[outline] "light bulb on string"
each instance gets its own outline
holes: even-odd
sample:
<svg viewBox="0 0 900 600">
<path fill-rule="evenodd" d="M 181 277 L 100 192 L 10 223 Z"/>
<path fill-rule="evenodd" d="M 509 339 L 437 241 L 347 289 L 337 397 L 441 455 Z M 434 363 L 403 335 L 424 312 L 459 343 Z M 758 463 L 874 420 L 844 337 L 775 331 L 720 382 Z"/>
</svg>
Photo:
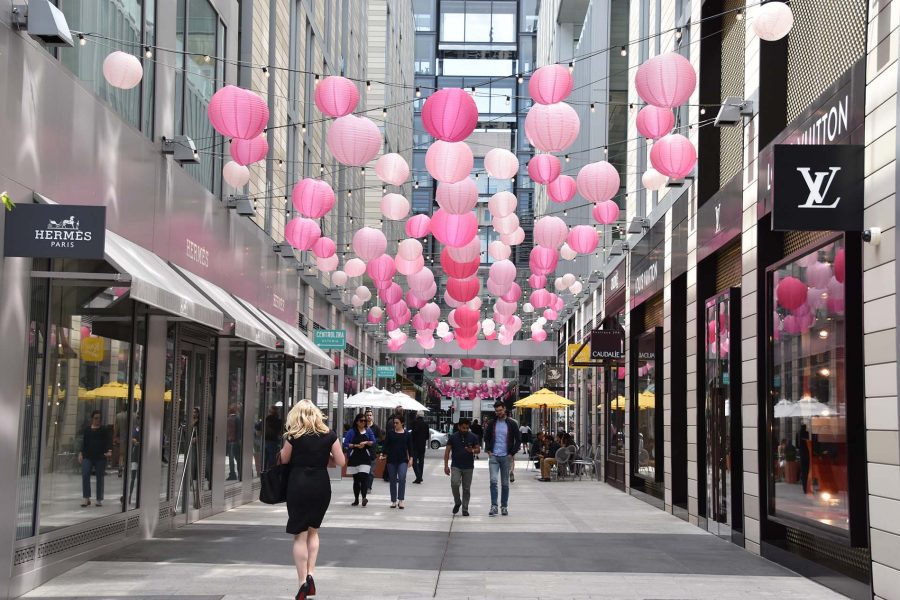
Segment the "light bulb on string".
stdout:
<svg viewBox="0 0 900 600">
<path fill-rule="evenodd" d="M 574 61 L 570 61 L 568 64 L 568 68 L 570 73 L 571 73 L 574 71 L 574 67 L 575 65 Z"/>
<path fill-rule="evenodd" d="M 82 34 L 78 34 L 79 44 L 81 46 L 85 46 L 87 42 L 86 37 Z"/>
<path fill-rule="evenodd" d="M 269 77 L 269 72 L 268 67 L 263 66 L 261 70 L 262 70 L 263 75 L 267 78 Z"/>
<path fill-rule="evenodd" d="M 738 21 L 742 21 L 744 18 L 744 13 L 742 7 L 740 10 L 739 8 L 735 15 L 735 19 Z"/>
<path fill-rule="evenodd" d="M 627 46 L 623 45 L 620 50 L 620 55 L 624 57 L 627 56 L 628 53 Z"/>
<path fill-rule="evenodd" d="M 415 95 L 417 98 L 421 98 L 421 90 L 419 86 L 417 86 L 415 90 Z"/>
<path fill-rule="evenodd" d="M 145 57 L 149 59 L 153 57 L 153 53 L 152 49 L 148 46 L 146 46 L 144 52 Z"/>
<path fill-rule="evenodd" d="M 596 111 L 595 103 L 591 103 L 590 106 L 590 110 L 592 113 Z"/>
<path fill-rule="evenodd" d="M 366 87 L 367 91 L 371 91 L 371 81 L 367 80 L 366 83 Z"/>
<path fill-rule="evenodd" d="M 701 116 L 706 114 L 706 110 L 705 107 L 701 107 L 699 112 Z"/>
<path fill-rule="evenodd" d="M 682 29 L 683 28 L 679 27 L 675 29 L 675 40 L 680 41 L 682 37 Z"/>
<path fill-rule="evenodd" d="M 205 63 L 210 63 L 211 61 L 211 56 L 207 54 L 208 55 L 204 55 L 204 59 L 203 59 Z"/>
<path fill-rule="evenodd" d="M 517 81 L 520 85 L 521 84 L 524 82 L 524 76 L 520 73 L 519 75 L 518 73 Z"/>
<path fill-rule="evenodd" d="M 565 155 L 565 160 L 567 163 L 570 162 L 570 155 L 568 154 Z"/>
<path fill-rule="evenodd" d="M 325 173 L 325 166 L 324 164 L 320 164 L 320 175 Z"/>
</svg>

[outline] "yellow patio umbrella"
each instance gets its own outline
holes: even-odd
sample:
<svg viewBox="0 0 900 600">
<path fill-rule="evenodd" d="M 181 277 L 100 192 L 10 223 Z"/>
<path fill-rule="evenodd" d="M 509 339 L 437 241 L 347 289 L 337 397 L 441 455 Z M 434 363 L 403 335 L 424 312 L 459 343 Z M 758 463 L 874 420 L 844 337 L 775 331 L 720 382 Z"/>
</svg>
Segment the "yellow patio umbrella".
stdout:
<svg viewBox="0 0 900 600">
<path fill-rule="evenodd" d="M 624 410 L 626 403 L 626 398 L 622 395 L 618 395 L 611 403 L 611 410 Z M 603 408 L 605 404 L 601 403 L 597 405 L 597 408 Z"/>
<path fill-rule="evenodd" d="M 639 409 L 647 409 L 656 408 L 655 393 L 646 391 L 639 394 L 638 401 Z M 619 395 L 611 403 L 611 410 L 624 410 L 627 403 L 626 397 Z M 598 404 L 598 408 L 603 408 L 603 403 Z"/>
<path fill-rule="evenodd" d="M 128 398 L 128 385 L 124 383 L 114 382 L 109 382 L 99 387 L 88 391 L 82 396 L 86 399 L 113 398 L 114 399 L 124 399 Z M 135 393 L 135 397 L 140 399 L 140 389 L 136 386 Z"/>
<path fill-rule="evenodd" d="M 518 408 L 563 408 L 569 406 L 574 406 L 574 402 L 547 389 L 543 388 L 537 392 L 515 402 L 514 406 Z"/>
</svg>

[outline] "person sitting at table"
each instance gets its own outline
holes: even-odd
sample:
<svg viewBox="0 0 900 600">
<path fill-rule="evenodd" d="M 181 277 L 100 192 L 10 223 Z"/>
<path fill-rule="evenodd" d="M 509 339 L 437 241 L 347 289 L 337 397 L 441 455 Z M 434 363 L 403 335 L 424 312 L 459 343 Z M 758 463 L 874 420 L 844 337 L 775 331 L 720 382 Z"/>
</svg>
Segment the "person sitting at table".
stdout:
<svg viewBox="0 0 900 600">
<path fill-rule="evenodd" d="M 530 453 L 530 458 L 534 463 L 535 467 L 539 467 L 539 462 L 545 449 L 546 437 L 543 432 L 538 432 L 534 442 L 531 446 Z"/>
<path fill-rule="evenodd" d="M 550 440 L 549 444 L 547 445 L 545 454 L 540 460 L 540 464 L 541 476 L 539 481 L 548 482 L 550 481 L 550 471 L 552 467 L 558 463 L 555 457 L 557 452 L 562 447 L 560 443 L 561 437 L 558 433 L 556 438 Z"/>
</svg>

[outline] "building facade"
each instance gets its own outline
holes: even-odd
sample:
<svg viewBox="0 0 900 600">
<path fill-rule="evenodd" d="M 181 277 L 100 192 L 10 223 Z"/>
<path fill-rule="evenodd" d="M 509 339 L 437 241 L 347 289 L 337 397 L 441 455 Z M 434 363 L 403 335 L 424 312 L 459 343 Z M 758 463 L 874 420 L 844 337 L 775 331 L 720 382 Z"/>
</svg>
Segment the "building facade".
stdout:
<svg viewBox="0 0 900 600">
<path fill-rule="evenodd" d="M 792 1 L 795 22 L 789 37 L 777 42 L 760 41 L 751 28 L 760 6 L 740 1 L 635 0 L 626 3 L 628 40 L 578 49 L 573 56 L 598 53 L 627 56 L 627 153 L 620 204 L 626 233 L 617 249 L 610 237 L 601 244 L 607 252 L 600 295 L 585 299 L 558 331 L 561 358 L 567 344 L 587 341 L 591 328 L 622 331 L 626 349 L 625 360 L 592 368 L 594 396 L 577 391 L 586 375 L 571 367 L 566 375 L 582 415 L 598 404 L 597 429 L 575 429 L 598 448 L 603 481 L 852 597 L 897 597 L 899 532 L 889 518 L 898 508 L 897 373 L 895 224 L 897 48 L 896 11 L 887 3 Z M 647 58 L 676 51 L 690 60 L 698 74 L 698 88 L 688 104 L 676 110 L 676 128 L 698 147 L 698 164 L 693 175 L 653 193 L 642 188 L 651 144 L 637 133 L 635 118 L 643 104 L 634 87 L 634 72 Z M 792 151 L 815 163 L 855 153 L 863 182 L 851 199 L 859 222 L 831 222 L 827 227 L 811 212 L 800 221 L 783 221 L 790 208 L 773 183 L 788 172 L 776 158 Z M 749 102 L 750 109 L 731 126 L 717 126 L 714 119 L 728 96 Z M 607 4 L 611 32 L 624 17 Z M 813 182 L 796 203 L 814 192 Z"/>
</svg>

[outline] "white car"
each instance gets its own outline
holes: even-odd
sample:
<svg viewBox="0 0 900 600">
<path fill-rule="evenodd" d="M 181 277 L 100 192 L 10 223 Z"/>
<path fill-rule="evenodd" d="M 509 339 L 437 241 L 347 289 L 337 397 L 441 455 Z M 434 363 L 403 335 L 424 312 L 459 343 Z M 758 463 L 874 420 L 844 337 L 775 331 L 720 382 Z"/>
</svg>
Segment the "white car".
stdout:
<svg viewBox="0 0 900 600">
<path fill-rule="evenodd" d="M 430 427 L 430 439 L 429 444 L 432 449 L 438 449 L 442 447 L 447 445 L 449 434 L 441 432 Z"/>
</svg>

